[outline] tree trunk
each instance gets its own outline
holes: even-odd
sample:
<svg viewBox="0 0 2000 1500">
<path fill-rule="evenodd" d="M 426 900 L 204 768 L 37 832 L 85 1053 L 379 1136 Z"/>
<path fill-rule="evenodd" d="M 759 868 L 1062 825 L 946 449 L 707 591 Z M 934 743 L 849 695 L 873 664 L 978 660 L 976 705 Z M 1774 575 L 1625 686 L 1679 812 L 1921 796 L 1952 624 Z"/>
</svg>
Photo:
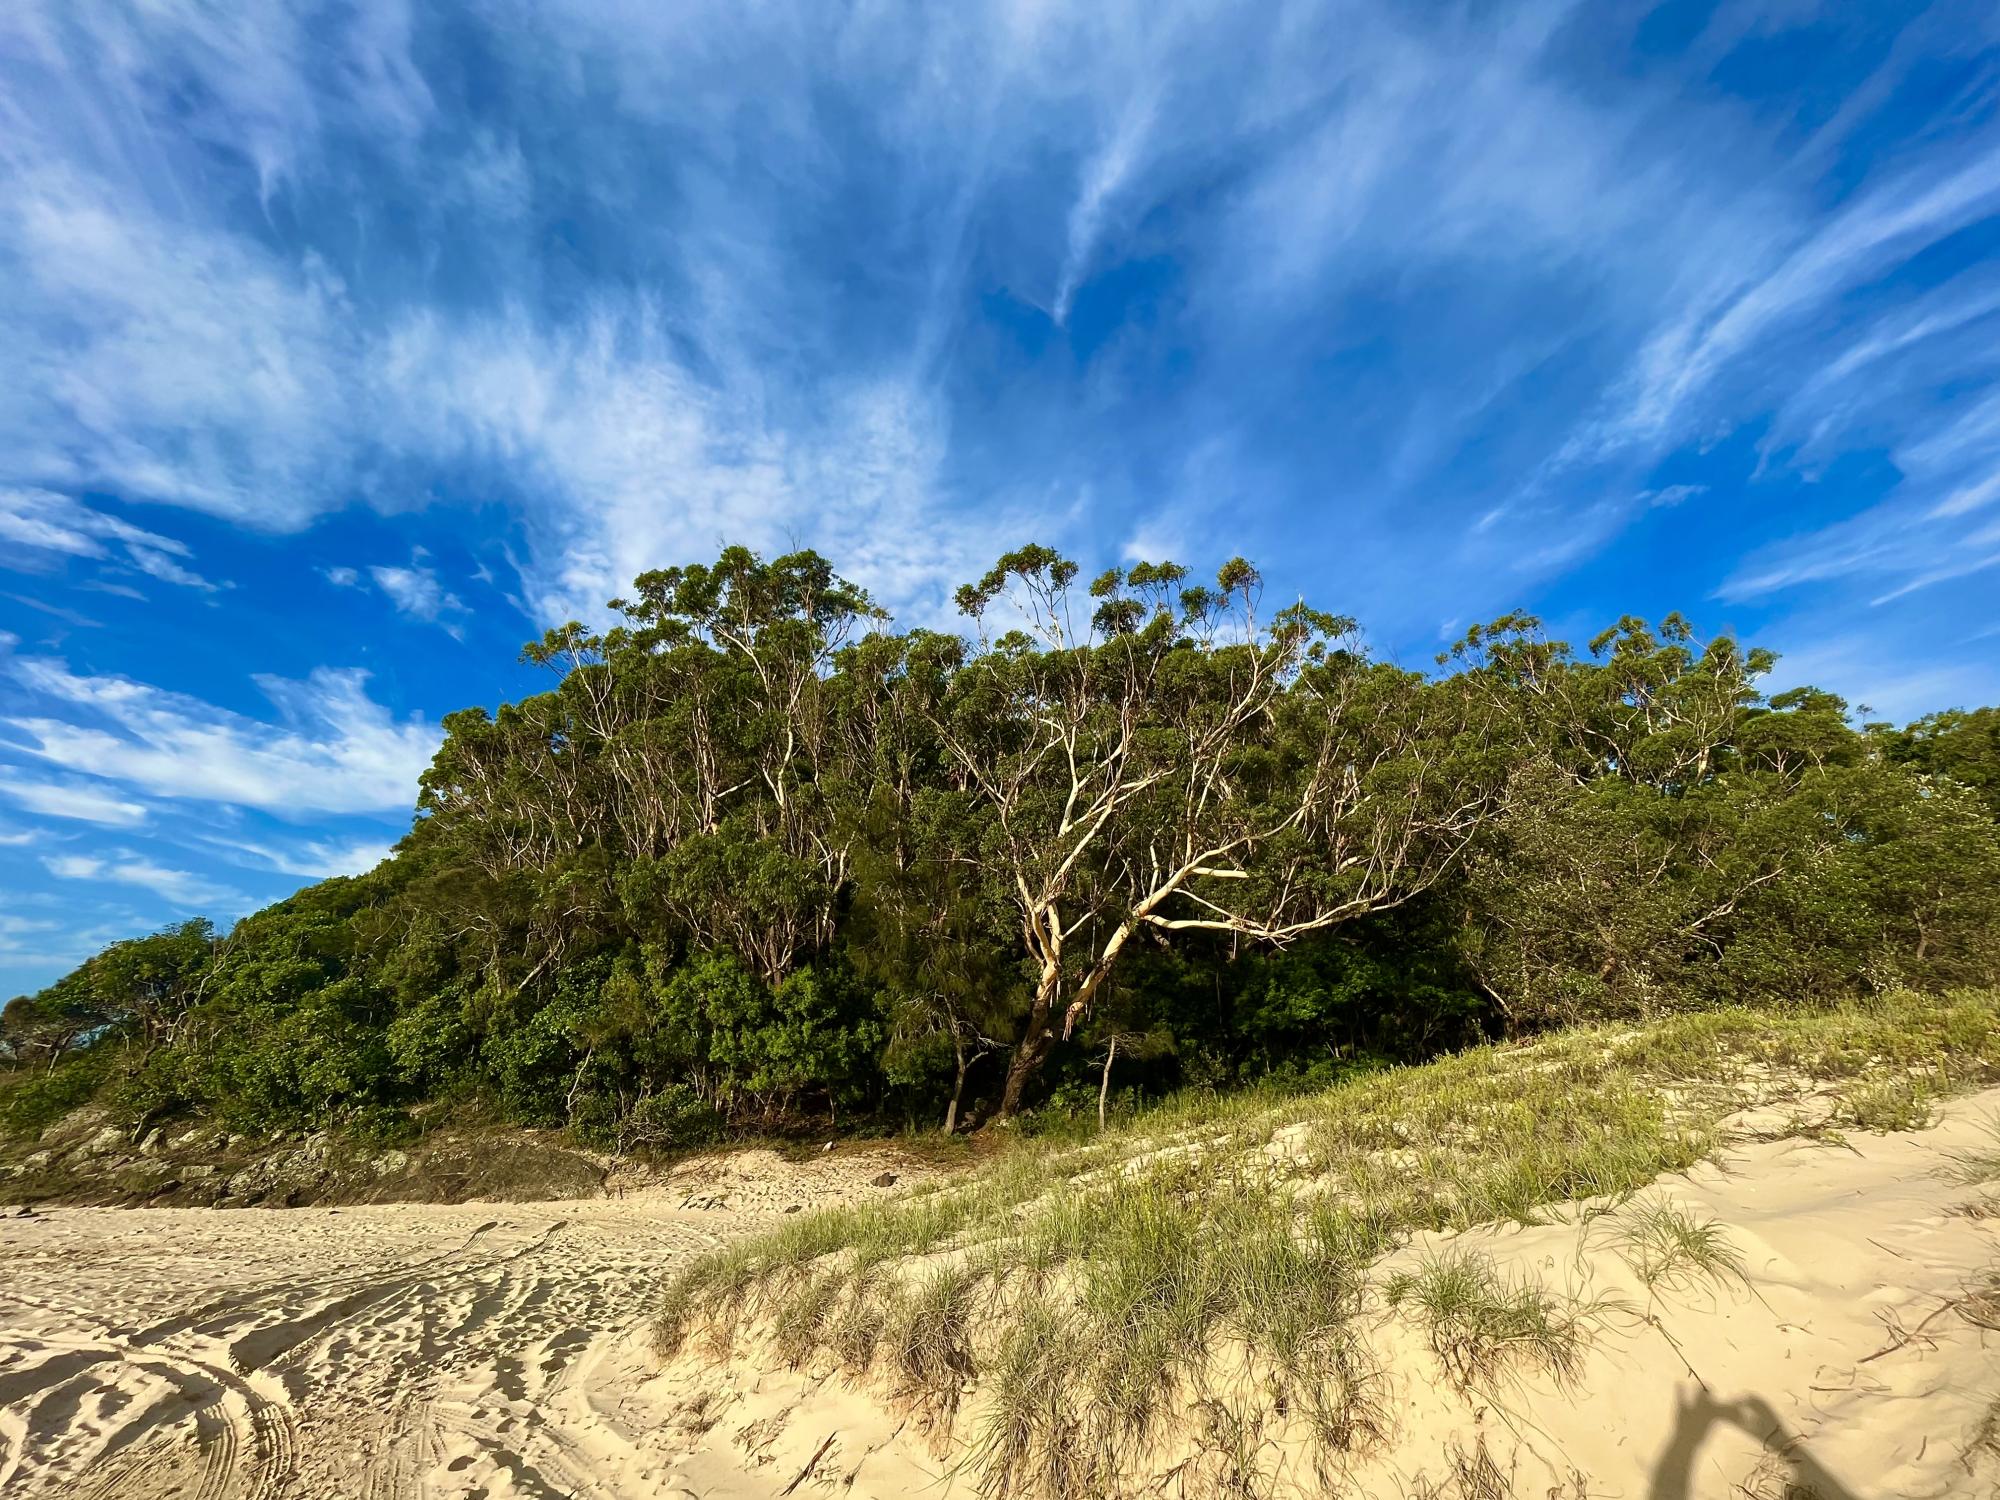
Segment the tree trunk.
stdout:
<svg viewBox="0 0 2000 1500">
<path fill-rule="evenodd" d="M 997 1119 L 1011 1119 L 1018 1114 L 1028 1085 L 1038 1073 L 1053 1047 L 1055 1038 L 1049 1024 L 1056 988 L 1054 978 L 1048 978 L 1038 990 L 1020 1041 L 1016 1047 L 1008 1068 Z"/>
<path fill-rule="evenodd" d="M 1115 1035 L 1109 1041 L 1103 1069 L 1098 1106 L 1100 1134 L 1108 1128 L 1108 1097 L 1113 1065 L 1117 1051 L 1118 1039 Z"/>
<path fill-rule="evenodd" d="M 955 1036 L 956 1074 L 954 1090 L 949 1103 L 943 1126 L 943 1133 L 949 1136 L 955 1133 L 969 1064 L 962 1039 Z"/>
</svg>

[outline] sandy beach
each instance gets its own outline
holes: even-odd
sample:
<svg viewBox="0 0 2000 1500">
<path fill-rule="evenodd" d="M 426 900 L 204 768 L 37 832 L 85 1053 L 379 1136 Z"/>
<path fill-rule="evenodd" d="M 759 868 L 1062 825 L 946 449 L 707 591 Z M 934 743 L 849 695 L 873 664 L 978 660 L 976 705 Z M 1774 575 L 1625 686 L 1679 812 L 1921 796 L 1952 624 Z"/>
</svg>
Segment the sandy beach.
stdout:
<svg viewBox="0 0 2000 1500">
<path fill-rule="evenodd" d="M 395 1205 L 287 1210 L 61 1209 L 0 1220 L 0 1488 L 7 1496 L 156 1497 L 725 1497 L 812 1493 L 883 1497 L 971 1492 L 885 1397 L 828 1369 L 785 1370 L 747 1348 L 719 1368 L 693 1353 L 663 1365 L 650 1345 L 646 1315 L 664 1275 L 679 1259 L 808 1207 L 882 1192 L 883 1160 L 857 1155 L 787 1163 L 764 1151 L 702 1162 L 684 1180 L 621 1197 L 528 1205 Z M 1641 1286 L 1600 1220 L 1560 1211 L 1540 1228 L 1479 1230 L 1462 1242 L 1505 1268 L 1615 1304 L 1577 1379 L 1560 1389 L 1526 1379 L 1493 1399 L 1465 1400 L 1445 1387 L 1414 1328 L 1385 1312 L 1372 1335 L 1389 1371 L 1389 1428 L 1344 1480 L 1353 1495 L 1469 1494 L 1466 1464 L 1489 1461 L 1519 1495 L 1860 1499 L 1994 1494 L 1991 1418 L 2000 1389 L 1997 1223 L 1940 1170 L 1989 1139 L 2000 1090 L 1950 1104 L 1934 1130 L 1738 1143 L 1722 1160 L 1648 1189 L 1714 1218 L 1743 1257 L 1744 1282 L 1664 1294 Z M 1427 1236 L 1390 1259 L 1409 1264 L 1438 1243 Z M 1276 1493 L 1301 1492 L 1275 1464 Z M 923 1174 L 900 1163 L 899 1185 Z"/>
<path fill-rule="evenodd" d="M 647 1496 L 674 1494 L 675 1452 L 647 1388 L 656 1371 L 642 1326 L 654 1292 L 677 1260 L 795 1210 L 874 1192 L 884 1161 L 839 1157 L 795 1163 L 757 1151 L 698 1165 L 670 1184 L 619 1198 L 540 1204 L 397 1205 L 269 1210 L 56 1208 L 0 1221 L 0 1492 L 8 1496 L 173 1497 Z"/>
</svg>

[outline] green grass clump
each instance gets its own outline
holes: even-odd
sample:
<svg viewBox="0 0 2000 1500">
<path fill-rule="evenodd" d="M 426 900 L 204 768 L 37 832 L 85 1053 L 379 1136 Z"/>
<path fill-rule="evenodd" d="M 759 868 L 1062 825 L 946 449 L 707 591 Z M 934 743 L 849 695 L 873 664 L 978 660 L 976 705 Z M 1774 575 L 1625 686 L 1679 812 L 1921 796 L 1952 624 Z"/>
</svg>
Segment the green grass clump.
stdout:
<svg viewBox="0 0 2000 1500">
<path fill-rule="evenodd" d="M 963 1266 L 946 1264 L 931 1269 L 895 1303 L 886 1319 L 882 1337 L 905 1394 L 932 1422 L 947 1421 L 955 1413 L 962 1384 L 972 1376 L 973 1366 L 969 1344 L 969 1324 L 979 1279 Z"/>
<path fill-rule="evenodd" d="M 1448 1378 L 1462 1391 L 1493 1388 L 1506 1375 L 1544 1372 L 1562 1383 L 1573 1379 L 1581 1368 L 1592 1309 L 1555 1296 L 1537 1282 L 1506 1279 L 1487 1258 L 1454 1249 L 1425 1260 L 1416 1270 L 1396 1273 L 1384 1286 L 1384 1299 L 1393 1308 L 1409 1307 L 1420 1316 L 1432 1350 Z"/>
<path fill-rule="evenodd" d="M 1660 1199 L 1629 1205 L 1615 1220 L 1620 1254 L 1649 1291 L 1685 1291 L 1702 1282 L 1723 1283 L 1745 1281 L 1743 1262 L 1720 1225 L 1668 1200 Z"/>
<path fill-rule="evenodd" d="M 1863 1130 L 1882 1132 L 1922 1130 L 1930 1124 L 1933 1116 L 1933 1091 L 1922 1077 L 1910 1075 L 1892 1075 L 1862 1083 L 1845 1096 L 1836 1119 Z"/>
<path fill-rule="evenodd" d="M 2000 992 L 1968 991 L 1941 1000 L 1903 992 L 1844 1010 L 1694 1013 L 1647 1025 L 1583 1028 L 1524 1045 L 1487 1046 L 1425 1065 L 1356 1075 L 1314 1095 L 1185 1096 L 1089 1141 L 1021 1137 L 989 1156 L 973 1176 L 896 1199 L 816 1212 L 694 1262 L 668 1283 L 656 1327 L 663 1350 L 698 1332 L 718 1350 L 750 1330 L 795 1364 L 825 1353 L 856 1378 L 876 1378 L 959 1450 L 988 1494 L 1058 1497 L 1127 1493 L 1169 1448 L 1223 1490 L 1253 1474 L 1274 1434 L 1303 1441 L 1325 1473 L 1385 1429 L 1381 1374 L 1367 1334 L 1376 1262 L 1416 1234 L 1541 1221 L 1575 1200 L 1609 1201 L 1620 1251 L 1650 1291 L 1740 1278 L 1741 1265 L 1720 1228 L 1667 1201 L 1628 1202 L 1642 1187 L 1714 1155 L 1736 1110 L 1832 1093 L 1839 1120 L 1867 1129 L 1907 1129 L 1929 1121 L 1933 1100 L 2000 1079 Z M 1615 1311 L 1504 1278 L 1489 1262 L 1445 1251 L 1383 1282 L 1382 1300 L 1419 1323 L 1445 1377 L 1463 1390 L 1539 1373 L 1563 1382 L 1577 1375 L 1596 1317 Z"/>
<path fill-rule="evenodd" d="M 1990 1117 L 1981 1123 L 1984 1142 L 1970 1149 L 1952 1153 L 1941 1174 L 1949 1181 L 1966 1186 L 1981 1186 L 2000 1181 L 2000 1117 Z"/>
</svg>

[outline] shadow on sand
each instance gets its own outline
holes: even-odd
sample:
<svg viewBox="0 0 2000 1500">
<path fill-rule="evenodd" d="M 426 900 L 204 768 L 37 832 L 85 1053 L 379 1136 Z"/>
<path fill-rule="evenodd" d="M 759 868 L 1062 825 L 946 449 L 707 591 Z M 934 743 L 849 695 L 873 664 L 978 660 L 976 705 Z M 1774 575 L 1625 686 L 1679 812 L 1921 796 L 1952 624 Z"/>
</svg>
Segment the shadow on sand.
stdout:
<svg viewBox="0 0 2000 1500">
<path fill-rule="evenodd" d="M 1788 1431 L 1770 1403 L 1757 1395 L 1719 1402 L 1705 1387 L 1679 1400 L 1674 1431 L 1653 1472 L 1649 1500 L 1699 1500 L 1718 1491 L 1695 1487 L 1694 1466 L 1702 1444 L 1717 1425 L 1733 1426 L 1761 1442 L 1786 1479 L 1781 1493 L 1788 1500 L 1864 1500 L 1826 1470 L 1805 1448 L 1803 1438 Z"/>
</svg>

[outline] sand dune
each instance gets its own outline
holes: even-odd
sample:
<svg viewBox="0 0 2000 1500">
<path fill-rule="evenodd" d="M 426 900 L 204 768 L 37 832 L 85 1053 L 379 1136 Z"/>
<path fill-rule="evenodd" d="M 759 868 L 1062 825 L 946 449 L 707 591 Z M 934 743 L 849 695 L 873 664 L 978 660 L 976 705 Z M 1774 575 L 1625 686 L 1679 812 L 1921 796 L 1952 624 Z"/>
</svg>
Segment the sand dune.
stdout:
<svg viewBox="0 0 2000 1500">
<path fill-rule="evenodd" d="M 1611 1217 L 1558 1207 L 1542 1225 L 1419 1237 L 1377 1268 L 1377 1281 L 1448 1249 L 1487 1258 L 1507 1281 L 1536 1283 L 1595 1310 L 1582 1367 L 1561 1385 L 1532 1371 L 1467 1393 L 1454 1388 L 1413 1316 L 1378 1304 L 1368 1320 L 1368 1342 L 1383 1374 L 1381 1433 L 1331 1476 L 1314 1473 L 1295 1434 L 1269 1429 L 1241 1434 L 1248 1459 L 1218 1483 L 1200 1473 L 1197 1436 L 1214 1402 L 1188 1400 L 1145 1469 L 1177 1476 L 1159 1494 L 1243 1493 L 1279 1496 L 1326 1494 L 1440 1500 L 1926 1500 L 2000 1494 L 2000 1234 L 1990 1191 L 1950 1183 L 1940 1172 L 1962 1152 L 1991 1149 L 2000 1089 L 1952 1103 L 1927 1132 L 1740 1142 L 1720 1161 L 1656 1184 L 1638 1201 L 1665 1199 L 1723 1228 L 1741 1259 L 1743 1279 L 1649 1287 L 1636 1273 Z M 880 1385 L 856 1391 L 829 1367 L 784 1373 L 751 1345 L 719 1378 L 697 1351 L 678 1358 L 655 1390 L 703 1432 L 685 1472 L 694 1495 L 844 1494 L 883 1500 L 975 1494 L 974 1474 L 952 1471 L 957 1450 L 918 1442 L 919 1418 L 899 1411 Z M 968 1391 L 955 1435 L 961 1442 L 979 1422 L 979 1393 Z"/>
<path fill-rule="evenodd" d="M 392 1206 L 280 1211 L 62 1209 L 0 1224 L 0 1493 L 13 1497 L 762 1496 L 821 1492 L 883 1497 L 970 1491 L 890 1410 L 826 1373 L 773 1374 L 739 1361 L 721 1372 L 688 1357 L 661 1371 L 643 1326 L 651 1296 L 674 1261 L 801 1206 L 872 1193 L 880 1162 L 840 1157 L 797 1164 L 751 1153 L 707 1164 L 681 1183 L 622 1198 L 537 1205 Z M 1941 1127 L 1917 1134 L 1742 1144 L 1726 1160 L 1653 1188 L 1720 1220 L 1743 1255 L 1747 1286 L 1664 1296 L 1646 1290 L 1604 1236 L 1575 1221 L 1461 1237 L 1507 1269 L 1627 1304 L 1596 1339 L 1581 1378 L 1562 1392 L 1527 1380 L 1504 1402 L 1464 1399 L 1443 1383 L 1416 1330 L 1385 1313 L 1376 1335 L 1393 1375 L 1388 1440 L 1347 1476 L 1354 1495 L 1458 1494 L 1456 1470 L 1483 1457 L 1521 1496 L 1692 1497 L 1816 1495 L 1819 1500 L 1994 1494 L 1994 1477 L 1977 1439 L 2000 1388 L 1993 1308 L 1963 1301 L 2000 1257 L 1994 1222 L 1961 1211 L 1970 1193 L 1936 1171 L 2000 1106 L 2000 1090 L 1951 1106 Z"/>
</svg>

